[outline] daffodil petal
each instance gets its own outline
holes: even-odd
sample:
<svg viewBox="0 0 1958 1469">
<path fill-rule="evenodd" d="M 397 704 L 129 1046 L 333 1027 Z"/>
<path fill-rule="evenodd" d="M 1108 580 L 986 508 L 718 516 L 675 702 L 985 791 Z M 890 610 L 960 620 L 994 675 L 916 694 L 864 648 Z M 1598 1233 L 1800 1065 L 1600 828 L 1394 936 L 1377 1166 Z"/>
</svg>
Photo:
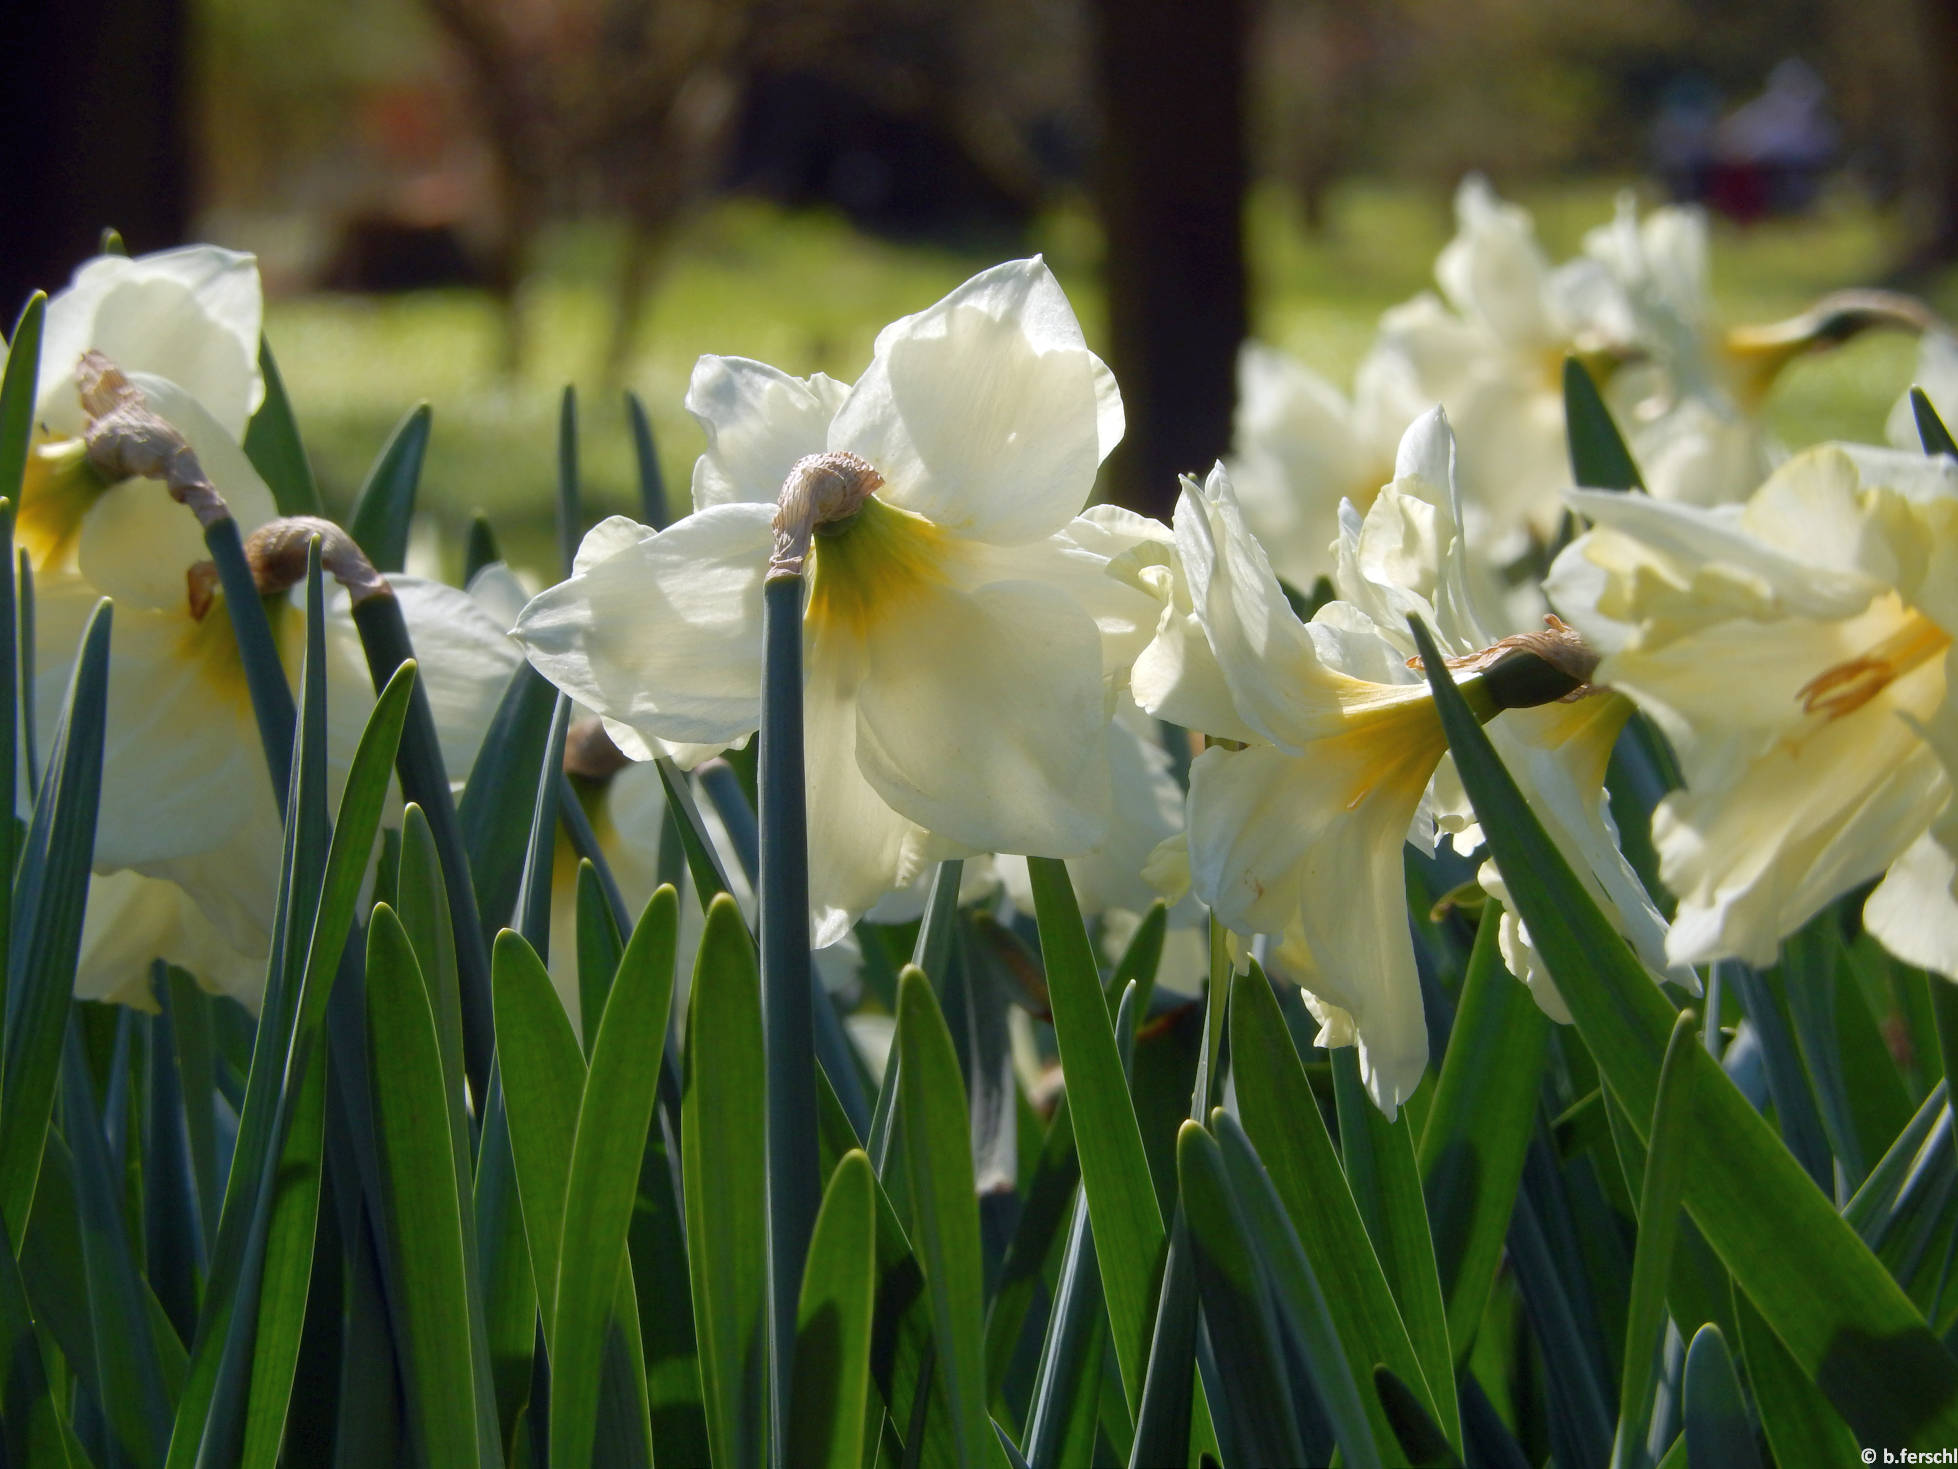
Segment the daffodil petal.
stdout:
<svg viewBox="0 0 1958 1469">
<path fill-rule="evenodd" d="M 867 781 L 897 812 L 936 833 L 971 848 L 1065 857 L 1081 854 L 1104 838 L 1108 829 L 1109 781 L 1104 733 L 1108 716 L 1102 688 L 1100 639 L 1093 623 L 1063 591 L 1039 582 L 999 582 L 965 593 L 948 586 L 925 589 L 894 615 L 878 619 L 867 631 L 865 676 L 858 696 L 857 761 Z"/>
<path fill-rule="evenodd" d="M 790 468 L 798 458 L 824 450 L 828 426 L 848 391 L 847 386 L 819 373 L 803 380 L 751 359 L 707 355 L 698 359 L 684 404 L 706 434 L 708 448 L 696 461 L 691 484 L 694 509 L 735 502 L 774 503 Z"/>
<path fill-rule="evenodd" d="M 1951 853 L 1928 831 L 1903 852 L 1865 903 L 1864 925 L 1890 953 L 1909 963 L 1958 981 L 1958 902 L 1952 893 L 1958 872 Z"/>
<path fill-rule="evenodd" d="M 816 920 L 816 944 L 835 942 L 854 919 L 913 877 L 906 858 L 921 836 L 916 824 L 893 810 L 860 771 L 858 755 L 859 723 L 856 701 L 863 670 L 863 652 L 846 640 L 811 647 L 805 671 L 804 708 L 805 774 L 808 819 L 810 901 Z"/>
<path fill-rule="evenodd" d="M 876 467 L 886 480 L 882 498 L 965 537 L 1009 546 L 1035 540 L 1064 528 L 1088 499 L 1101 458 L 1120 436 L 1120 409 L 1103 364 L 1086 348 L 1070 306 L 1045 264 L 1036 259 L 1009 263 L 981 273 L 933 306 L 884 329 L 871 365 L 842 404 L 829 428 L 828 448 L 856 452 Z"/>
<path fill-rule="evenodd" d="M 597 713 L 632 726 L 647 735 L 685 743 L 727 743 L 755 729 L 759 720 L 762 584 L 772 538 L 772 505 L 728 504 L 709 508 L 625 546 L 529 602 L 513 630 L 531 661 L 554 684 Z"/>
<path fill-rule="evenodd" d="M 84 422 L 73 375 L 84 352 L 99 350 L 127 372 L 140 371 L 172 379 L 201 401 L 229 435 L 239 438 L 264 395 L 257 364 L 263 299 L 254 257 L 204 244 L 137 257 L 99 256 L 80 266 L 69 286 L 48 301 L 36 395 L 36 417 L 59 435 L 79 434 Z"/>
</svg>

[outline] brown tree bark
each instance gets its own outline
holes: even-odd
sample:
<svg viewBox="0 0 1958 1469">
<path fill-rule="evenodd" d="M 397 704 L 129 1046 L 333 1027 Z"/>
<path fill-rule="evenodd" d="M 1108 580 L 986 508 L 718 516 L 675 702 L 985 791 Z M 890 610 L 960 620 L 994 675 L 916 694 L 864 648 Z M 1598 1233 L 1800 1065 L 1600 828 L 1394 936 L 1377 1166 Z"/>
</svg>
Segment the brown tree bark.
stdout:
<svg viewBox="0 0 1958 1469">
<path fill-rule="evenodd" d="M 1230 444 L 1237 350 L 1248 329 L 1242 214 L 1247 171 L 1244 109 L 1247 0 L 1094 0 L 1094 54 L 1101 113 L 1099 205 L 1105 235 L 1111 366 L 1121 387 L 1128 424 L 1126 438 L 1104 471 L 1104 490 L 1118 503 L 1167 519 L 1176 499 L 1178 473 L 1202 475 Z"/>
<path fill-rule="evenodd" d="M 7 7 L 8 46 L 13 62 L 0 93 L 0 174 L 8 191 L 0 226 L 0 329 L 11 331 L 15 316 L 31 289 L 58 290 L 81 261 L 95 253 L 104 227 L 119 229 L 132 251 L 139 253 L 185 242 L 192 214 L 192 147 L 188 104 L 189 22 L 187 0 L 19 0 Z"/>
<path fill-rule="evenodd" d="M 1918 149 L 1920 205 L 1924 212 L 1924 228 L 1899 273 L 1910 280 L 1958 260 L 1958 4 L 1951 0 L 1919 0 L 1916 7 L 1921 53 L 1927 74 L 1922 94 L 1926 106 L 1921 121 L 1923 139 Z"/>
</svg>

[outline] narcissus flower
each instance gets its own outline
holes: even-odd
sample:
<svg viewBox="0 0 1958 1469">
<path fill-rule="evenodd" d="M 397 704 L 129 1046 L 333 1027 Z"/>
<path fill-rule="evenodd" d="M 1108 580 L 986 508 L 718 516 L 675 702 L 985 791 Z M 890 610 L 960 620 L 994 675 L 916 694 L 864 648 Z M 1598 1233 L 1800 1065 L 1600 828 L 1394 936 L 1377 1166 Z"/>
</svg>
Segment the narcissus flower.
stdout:
<svg viewBox="0 0 1958 1469">
<path fill-rule="evenodd" d="M 1059 285 L 1038 259 L 997 266 L 880 334 L 870 367 L 851 389 L 821 376 L 803 381 L 744 358 L 702 358 L 686 401 L 709 438 L 694 475 L 695 513 L 658 534 L 615 518 L 587 536 L 570 579 L 532 601 L 515 627 L 535 666 L 602 717 L 622 750 L 643 758 L 658 740 L 718 747 L 755 731 L 759 718 L 762 584 L 774 543 L 775 502 L 794 471 L 834 473 L 850 492 L 812 536 L 805 622 L 805 718 L 811 890 L 819 944 L 840 938 L 851 919 L 935 858 L 988 850 L 1063 856 L 1088 852 L 1108 831 L 1110 786 L 1104 737 L 1115 691 L 1155 609 L 1148 598 L 1103 574 L 1107 559 L 1074 535 L 1075 520 L 1124 421 L 1112 377 L 1088 348 Z"/>
<path fill-rule="evenodd" d="M 258 282 L 250 258 L 200 247 L 137 260 L 92 261 L 48 307 L 36 432 L 17 514 L 17 540 L 28 555 L 36 591 L 36 705 L 41 749 L 47 748 L 85 622 L 100 596 L 115 600 L 101 807 L 93 853 L 102 898 L 128 917 L 111 944 L 93 945 L 83 955 L 85 992 L 140 998 L 144 964 L 129 976 L 124 961 L 141 946 L 255 1005 L 279 870 L 280 829 L 241 661 L 196 515 L 155 479 L 125 474 L 98 429 L 110 399 L 137 406 L 194 459 L 220 515 L 227 510 L 246 536 L 273 520 L 277 507 L 236 440 L 258 399 Z M 422 657 L 421 672 L 452 777 L 464 775 L 519 653 L 495 624 L 456 590 L 401 577 L 392 585 Z M 328 594 L 329 751 L 335 792 L 373 701 L 372 685 L 343 590 Z M 297 680 L 304 641 L 303 589 L 267 597 L 267 610 L 289 679 Z M 98 346 L 117 343 L 132 359 L 113 363 Z"/>
<path fill-rule="evenodd" d="M 1700 509 L 1633 495 L 1575 494 L 1571 504 L 1597 525 L 1559 557 L 1548 586 L 1554 603 L 1606 655 L 1597 676 L 1632 697 L 1674 743 L 1685 785 L 1661 802 L 1652 825 L 1664 880 L 1680 899 L 1667 948 L 1675 959 L 1693 963 L 1724 957 L 1771 964 L 1781 940 L 1837 895 L 1889 871 L 1865 909 L 1865 924 L 1893 952 L 1958 978 L 1958 904 L 1952 898 L 1950 850 L 1940 818 L 1951 797 L 1948 685 L 1952 632 L 1958 629 L 1958 464 L 1894 451 L 1823 446 L 1790 459 L 1742 506 Z"/>
<path fill-rule="evenodd" d="M 1310 624 L 1299 621 L 1246 525 L 1226 475 L 1218 468 L 1201 489 L 1187 479 L 1176 517 L 1177 550 L 1191 598 L 1241 720 L 1260 740 L 1240 748 L 1212 747 L 1192 762 L 1187 843 L 1192 889 L 1228 927 L 1241 934 L 1297 934 L 1310 968 L 1300 979 L 1325 1012 L 1324 1044 L 1357 1043 L 1368 1092 L 1390 1115 L 1417 1086 L 1427 1061 L 1427 1040 L 1408 922 L 1401 852 L 1446 744 L 1427 686 L 1362 611 L 1343 603 L 1327 604 Z M 1496 711 L 1474 675 L 1463 688 L 1486 719 Z"/>
<path fill-rule="evenodd" d="M 1461 497 L 1454 474 L 1454 440 L 1444 413 L 1436 408 L 1415 423 L 1403 438 L 1395 476 L 1363 518 L 1349 505 L 1343 514 L 1335 586 L 1342 599 L 1366 613 L 1385 639 L 1410 657 L 1416 652 L 1407 623 L 1417 616 L 1431 629 L 1443 654 L 1464 669 L 1485 665 L 1493 651 L 1523 641 L 1499 617 L 1504 600 L 1469 549 L 1461 528 Z M 1581 692 L 1529 707 L 1510 707 L 1488 726 L 1488 734 L 1536 813 L 1593 898 L 1654 975 L 1697 990 L 1691 970 L 1667 961 L 1665 924 L 1621 850 L 1604 786 L 1605 768 L 1632 706 L 1622 695 L 1588 682 Z M 1484 889 L 1504 903 L 1500 938 L 1505 961 L 1552 1018 L 1568 1023 L 1569 1013 L 1508 900 L 1507 889 L 1493 861 L 1484 861 L 1478 876 Z M 1464 855 L 1482 846 L 1482 835 L 1450 759 L 1440 765 L 1429 802 L 1434 819 Z M 1536 644 L 1551 652 L 1572 641 L 1561 635 Z"/>
</svg>

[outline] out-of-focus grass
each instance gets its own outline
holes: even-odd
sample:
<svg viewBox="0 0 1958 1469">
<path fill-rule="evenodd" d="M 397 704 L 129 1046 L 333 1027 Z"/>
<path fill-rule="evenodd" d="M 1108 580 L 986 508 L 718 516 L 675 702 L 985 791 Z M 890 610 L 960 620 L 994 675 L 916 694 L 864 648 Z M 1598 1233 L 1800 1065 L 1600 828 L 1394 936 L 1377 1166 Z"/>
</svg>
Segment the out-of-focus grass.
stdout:
<svg viewBox="0 0 1958 1469">
<path fill-rule="evenodd" d="M 868 239 L 833 217 L 731 199 L 706 212 L 678 239 L 644 311 L 638 350 L 620 380 L 607 380 L 601 367 L 617 302 L 610 281 L 612 242 L 603 231 L 582 227 L 555 236 L 520 305 L 527 352 L 516 376 L 502 374 L 503 324 L 492 300 L 479 292 L 443 291 L 384 298 L 306 297 L 275 302 L 268 314 L 269 330 L 331 507 L 343 510 L 395 420 L 423 397 L 436 409 L 423 493 L 454 565 L 469 512 L 486 510 L 514 561 L 547 575 L 558 392 L 567 381 L 579 387 L 586 517 L 634 510 L 633 465 L 620 394 L 634 388 L 651 411 L 669 489 L 680 509 L 701 436 L 681 405 L 693 363 L 704 352 L 749 356 L 801 375 L 818 369 L 849 381 L 863 368 L 882 324 L 929 304 L 993 257 Z M 1274 190 L 1254 196 L 1249 214 L 1256 332 L 1345 384 L 1385 308 L 1430 285 L 1433 258 L 1452 230 L 1449 199 L 1404 186 L 1355 182 L 1334 194 L 1327 233 L 1307 238 L 1287 197 Z M 1746 229 L 1718 224 L 1712 244 L 1715 305 L 1722 323 L 1770 320 L 1797 312 L 1824 291 L 1873 280 L 1898 248 L 1894 224 L 1848 197 L 1830 197 L 1813 216 Z M 1885 412 L 1908 381 L 1915 348 L 1901 337 L 1876 337 L 1792 369 L 1768 406 L 1779 433 L 1794 446 L 1829 437 L 1880 437 Z M 1104 338 L 1095 228 L 1078 209 L 1045 219 L 1035 232 L 1096 343 Z M 1611 186 L 1581 184 L 1521 193 L 1552 258 L 1564 259 L 1612 212 Z M 1948 277 L 1932 304 L 1958 315 L 1958 278 Z"/>
</svg>

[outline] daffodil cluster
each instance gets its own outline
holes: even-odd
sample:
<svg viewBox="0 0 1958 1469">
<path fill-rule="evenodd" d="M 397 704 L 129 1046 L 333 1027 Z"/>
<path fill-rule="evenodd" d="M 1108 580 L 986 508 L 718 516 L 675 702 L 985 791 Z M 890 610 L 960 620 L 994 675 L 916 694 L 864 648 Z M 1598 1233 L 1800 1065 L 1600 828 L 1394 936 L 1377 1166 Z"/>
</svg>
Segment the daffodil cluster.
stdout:
<svg viewBox="0 0 1958 1469">
<path fill-rule="evenodd" d="M 1901 450 L 1825 447 L 1785 459 L 1746 411 L 1780 361 L 1851 316 L 1718 338 L 1708 322 L 1704 224 L 1691 212 L 1621 210 L 1570 263 L 1550 265 L 1522 212 L 1470 180 L 1432 294 L 1389 312 L 1349 399 L 1274 352 L 1246 349 L 1237 455 L 1183 486 L 1172 525 L 1090 502 L 1098 468 L 1125 428 L 1120 395 L 1040 259 L 1001 264 L 885 330 L 853 385 L 731 357 L 701 358 L 685 401 L 707 440 L 692 474 L 692 513 L 659 531 L 616 516 L 589 531 L 565 580 L 531 597 L 500 567 L 461 591 L 398 577 L 452 777 L 464 776 L 496 702 L 523 657 L 577 704 L 569 769 L 599 791 L 591 812 L 622 889 L 650 890 L 666 814 L 661 783 L 748 742 L 762 722 L 764 581 L 787 566 L 800 578 L 810 929 L 816 946 L 847 962 L 855 924 L 912 914 L 934 863 L 968 858 L 967 895 L 1012 907 L 1032 902 L 1023 857 L 1066 858 L 1084 910 L 1122 934 L 1159 894 L 1173 902 L 1188 982 L 1206 963 L 1193 929 L 1202 911 L 1304 992 L 1325 1046 L 1355 1045 L 1370 1095 L 1392 1113 L 1428 1070 L 1428 1031 L 1408 914 L 1407 849 L 1476 858 L 1483 833 L 1453 768 L 1411 627 L 1421 622 L 1557 847 L 1655 980 L 1693 991 L 1708 960 L 1771 963 L 1785 937 L 1835 897 L 1870 882 L 1864 924 L 1899 957 L 1958 978 L 1958 819 L 1950 808 L 1958 725 L 1945 694 L 1958 608 L 1958 464 Z M 43 740 L 84 619 L 102 595 L 117 602 L 103 809 L 80 992 L 141 1001 L 145 960 L 170 958 L 251 1003 L 262 981 L 280 832 L 241 670 L 195 519 L 152 480 L 105 473 L 85 380 L 109 372 L 183 440 L 243 531 L 276 519 L 277 506 L 238 441 L 260 401 L 258 280 L 250 258 L 202 248 L 90 263 L 50 306 L 35 437 L 17 528 L 35 578 Z M 1658 805 L 1651 832 L 1672 921 L 1624 856 L 1604 782 L 1635 709 L 1672 745 L 1685 781 Z M 1648 489 L 1573 490 L 1563 418 L 1567 357 L 1595 367 Z M 373 696 L 345 594 L 329 607 L 331 749 L 343 763 Z M 1564 999 L 1507 899 L 1516 876 L 1482 860 L 1476 882 L 1501 904 L 1500 953 L 1549 1016 L 1569 1019 Z M 291 676 L 303 641 L 303 601 L 281 591 L 267 604 Z M 1542 585 L 1517 567 L 1542 564 L 1560 532 L 1567 541 Z M 574 886 L 556 904 L 568 951 Z"/>
<path fill-rule="evenodd" d="M 1363 510 L 1391 475 L 1396 445 L 1406 428 L 1437 402 L 1445 407 L 1459 436 L 1466 529 L 1479 557 L 1501 567 L 1556 539 L 1571 478 L 1566 454 L 1563 380 L 1566 360 L 1575 358 L 1597 379 L 1653 496 L 1705 506 L 1743 500 L 1785 454 L 1756 414 L 1779 369 L 1800 354 L 1876 325 L 1923 331 L 1930 322 L 1911 302 L 1874 292 L 1841 292 L 1787 323 L 1721 332 L 1712 318 L 1706 219 L 1697 209 L 1668 205 L 1641 217 L 1630 195 L 1621 198 L 1614 219 L 1588 232 L 1578 256 L 1554 265 L 1540 246 L 1527 211 L 1497 198 L 1484 179 L 1470 176 L 1455 196 L 1457 231 L 1434 265 L 1437 289 L 1386 311 L 1348 395 L 1284 354 L 1258 342 L 1242 349 L 1232 474 L 1250 519 L 1282 578 L 1303 589 L 1331 570 L 1328 554 L 1343 499 Z M 1925 338 L 1925 373 L 1936 375 L 1951 354 L 1950 337 L 1933 330 Z M 1906 409 L 1892 429 L 1916 443 Z"/>
</svg>

